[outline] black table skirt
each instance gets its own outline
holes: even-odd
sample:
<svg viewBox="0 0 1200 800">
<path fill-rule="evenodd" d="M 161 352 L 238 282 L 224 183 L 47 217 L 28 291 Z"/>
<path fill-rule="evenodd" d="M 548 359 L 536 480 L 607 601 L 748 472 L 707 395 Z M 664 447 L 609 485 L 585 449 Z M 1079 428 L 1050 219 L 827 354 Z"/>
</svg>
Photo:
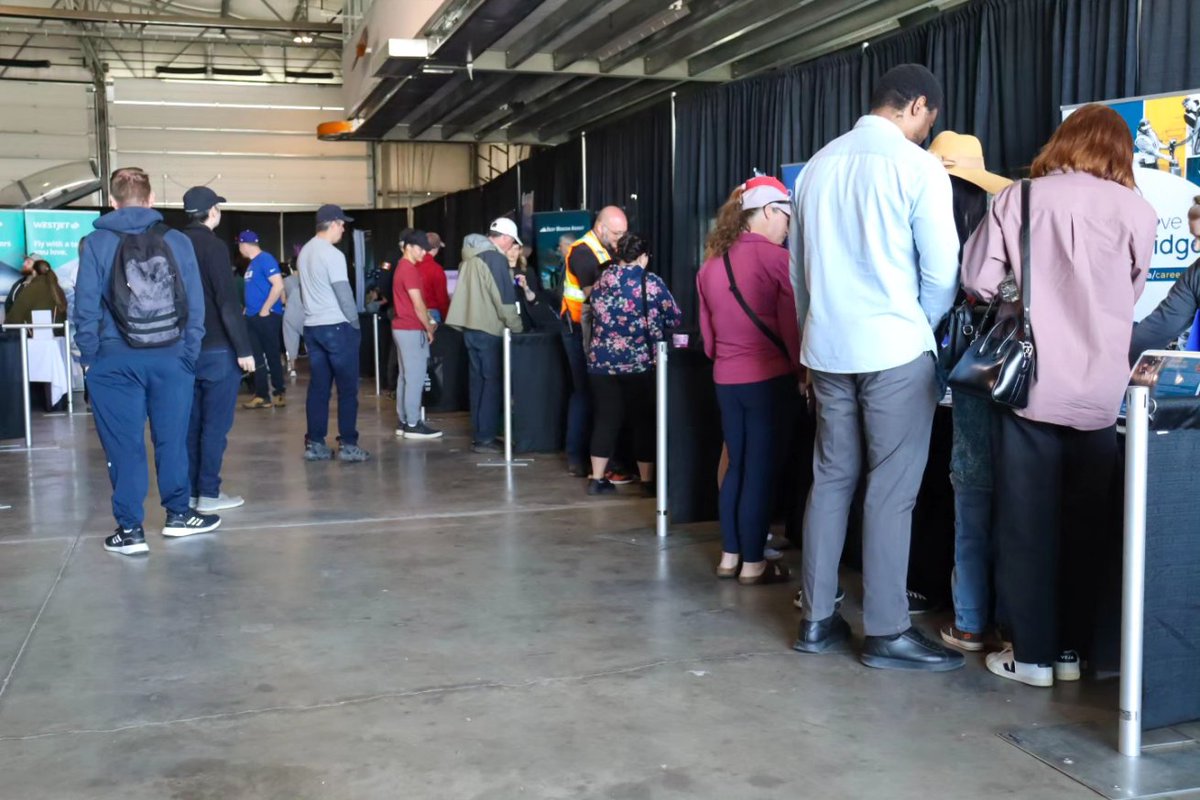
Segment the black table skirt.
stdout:
<svg viewBox="0 0 1200 800">
<path fill-rule="evenodd" d="M 561 334 L 556 330 L 513 335 L 511 344 L 513 399 L 513 448 L 515 453 L 548 453 L 563 450 L 565 441 L 566 407 L 570 384 Z"/>
</svg>

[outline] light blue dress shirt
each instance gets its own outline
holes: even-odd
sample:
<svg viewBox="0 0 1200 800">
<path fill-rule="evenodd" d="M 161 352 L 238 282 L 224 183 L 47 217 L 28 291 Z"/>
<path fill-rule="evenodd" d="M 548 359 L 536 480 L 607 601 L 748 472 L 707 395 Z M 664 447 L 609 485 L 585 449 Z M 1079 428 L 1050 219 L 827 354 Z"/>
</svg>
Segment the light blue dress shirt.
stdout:
<svg viewBox="0 0 1200 800">
<path fill-rule="evenodd" d="M 824 147 L 808 162 L 795 183 L 795 208 L 790 231 L 791 267 L 802 339 L 801 363 L 812 369 L 826 373 L 853 374 L 876 372 L 908 364 L 927 351 L 936 351 L 933 329 L 953 304 L 959 286 L 958 249 L 950 178 L 940 160 L 907 139 L 897 125 L 880 116 L 862 116 L 851 131 Z"/>
</svg>

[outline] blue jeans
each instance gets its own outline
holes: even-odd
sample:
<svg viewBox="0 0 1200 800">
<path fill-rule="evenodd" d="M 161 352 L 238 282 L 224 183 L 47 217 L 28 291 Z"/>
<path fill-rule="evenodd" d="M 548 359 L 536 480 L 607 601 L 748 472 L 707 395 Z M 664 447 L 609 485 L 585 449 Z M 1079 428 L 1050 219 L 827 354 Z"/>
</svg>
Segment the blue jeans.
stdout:
<svg viewBox="0 0 1200 800">
<path fill-rule="evenodd" d="M 587 465 L 591 435 L 592 407 L 586 356 L 583 349 L 582 334 L 579 326 L 575 325 L 572 331 L 564 331 L 562 335 L 570 372 L 572 390 L 569 398 L 566 437 L 566 451 L 569 464 Z"/>
<path fill-rule="evenodd" d="M 954 397 L 951 469 L 955 495 L 955 565 L 951 577 L 955 614 L 955 626 L 963 631 L 982 635 L 992 618 L 993 576 L 995 549 L 992 533 L 992 501 L 993 489 L 991 431 L 994 414 L 989 401 L 956 392 Z M 1003 621 L 999 614 L 1000 604 L 998 598 L 996 621 Z"/>
<path fill-rule="evenodd" d="M 338 423 L 339 441 L 346 446 L 358 444 L 357 420 L 361 332 L 347 322 L 334 325 L 304 327 L 304 338 L 310 357 L 310 381 L 306 401 L 307 428 L 306 441 L 324 443 L 328 430 L 329 409 L 333 384 L 336 383 L 338 396 Z"/>
<path fill-rule="evenodd" d="M 787 409 L 787 394 L 793 379 L 782 377 L 770 380 L 746 384 L 716 385 L 716 391 L 721 413 L 722 430 L 729 455 L 729 467 L 720 490 L 720 520 L 724 553 L 741 553 L 743 561 L 754 563 L 763 561 L 773 499 L 780 442 L 779 431 L 784 429 L 784 414 Z"/>
<path fill-rule="evenodd" d="M 170 513 L 185 513 L 189 506 L 187 435 L 193 394 L 193 369 L 180 356 L 147 350 L 139 353 L 101 354 L 88 370 L 86 380 L 95 423 L 107 459 L 110 479 L 113 488 L 112 509 L 117 523 L 126 529 L 142 525 L 148 486 L 148 466 L 145 445 L 145 425 L 149 418 L 161 505 Z"/>
<path fill-rule="evenodd" d="M 500 433 L 503 396 L 503 338 L 479 331 L 469 329 L 464 331 L 464 342 L 468 352 L 469 372 L 470 410 L 475 444 L 493 443 Z"/>
<path fill-rule="evenodd" d="M 215 498 L 220 494 L 220 473 L 229 432 L 232 427 L 241 377 L 234 353 L 228 349 L 202 350 L 196 364 L 194 389 L 188 436 L 189 483 L 192 496 Z"/>
</svg>

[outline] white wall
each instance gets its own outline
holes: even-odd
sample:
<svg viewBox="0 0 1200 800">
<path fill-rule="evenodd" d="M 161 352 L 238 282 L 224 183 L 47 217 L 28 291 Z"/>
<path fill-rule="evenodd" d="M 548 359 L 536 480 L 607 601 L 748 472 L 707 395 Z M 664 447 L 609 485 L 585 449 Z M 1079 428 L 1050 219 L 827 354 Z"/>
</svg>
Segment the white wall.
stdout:
<svg viewBox="0 0 1200 800">
<path fill-rule="evenodd" d="M 376 164 L 377 208 L 399 208 L 419 205 L 437 196 L 471 187 L 471 161 L 474 156 L 474 146 L 466 144 L 411 142 L 383 142 L 378 145 Z"/>
<path fill-rule="evenodd" d="M 44 82 L 2 81 L 0 85 L 0 106 L 6 110 L 0 117 L 0 188 L 38 171 L 65 163 L 85 160 L 92 156 L 94 146 L 91 135 L 91 91 L 88 85 Z"/>
<path fill-rule="evenodd" d="M 264 210 L 314 208 L 326 202 L 360 208 L 373 206 L 370 144 L 354 142 L 322 142 L 315 137 L 318 123 L 340 118 L 342 110 L 340 88 L 308 85 L 225 84 L 206 81 L 116 80 L 113 85 L 110 118 L 113 166 L 140 166 L 152 175 L 159 205 L 179 205 L 187 187 L 208 184 L 228 199 L 228 207 Z"/>
</svg>

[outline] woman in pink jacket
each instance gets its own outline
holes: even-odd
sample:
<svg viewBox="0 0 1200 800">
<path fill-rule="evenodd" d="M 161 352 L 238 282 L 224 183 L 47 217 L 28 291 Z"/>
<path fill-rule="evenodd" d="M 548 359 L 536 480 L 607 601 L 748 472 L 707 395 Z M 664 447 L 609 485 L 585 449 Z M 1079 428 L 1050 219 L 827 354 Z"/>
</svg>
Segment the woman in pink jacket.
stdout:
<svg viewBox="0 0 1200 800">
<path fill-rule="evenodd" d="M 767 562 L 764 552 L 778 464 L 779 434 L 798 401 L 796 389 L 799 358 L 799 334 L 787 251 L 783 248 L 792 209 L 789 192 L 779 180 L 759 176 L 738 187 L 723 206 L 706 245 L 706 259 L 697 277 L 701 324 L 706 353 L 714 362 L 714 377 L 730 465 L 720 491 L 720 518 L 724 551 L 716 573 L 722 578 L 737 578 L 744 586 L 788 581 L 788 571 L 776 561 Z"/>
</svg>

